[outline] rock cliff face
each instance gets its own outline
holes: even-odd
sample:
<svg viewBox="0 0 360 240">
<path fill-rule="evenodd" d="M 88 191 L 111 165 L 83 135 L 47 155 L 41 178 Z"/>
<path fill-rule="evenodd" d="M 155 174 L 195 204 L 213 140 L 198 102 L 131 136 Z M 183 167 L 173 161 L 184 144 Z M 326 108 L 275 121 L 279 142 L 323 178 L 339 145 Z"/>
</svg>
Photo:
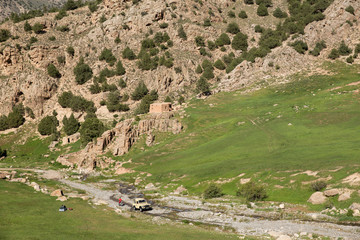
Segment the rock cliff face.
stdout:
<svg viewBox="0 0 360 240">
<path fill-rule="evenodd" d="M 182 125 L 173 115 L 173 113 L 166 113 L 162 114 L 151 115 L 148 119 L 142 120 L 136 125 L 134 119 L 128 119 L 117 124 L 115 128 L 104 132 L 101 137 L 97 138 L 95 142 L 88 143 L 84 149 L 78 152 L 62 156 L 57 159 L 57 162 L 74 168 L 75 167 L 81 171 L 87 172 L 92 170 L 96 167 L 104 168 L 109 166 L 114 160 L 97 156 L 109 151 L 116 156 L 120 156 L 126 154 L 141 135 L 148 135 L 153 137 L 153 132 L 171 132 L 174 134 L 180 133 L 182 129 Z"/>
<path fill-rule="evenodd" d="M 335 0 L 324 12 L 325 18 L 324 20 L 313 22 L 306 26 L 304 35 L 300 35 L 296 40 L 304 40 L 308 45 L 310 50 L 314 48 L 317 42 L 323 40 L 326 42 L 327 48 L 323 50 L 319 56 L 315 57 L 308 54 L 304 55 L 298 53 L 288 44 L 294 41 L 291 37 L 286 41 L 280 47 L 273 49 L 271 53 L 263 59 L 257 58 L 255 63 L 245 61 L 239 65 L 231 72 L 223 77 L 218 87 L 223 91 L 232 91 L 248 85 L 255 82 L 272 79 L 270 83 L 280 83 L 288 81 L 287 77 L 291 75 L 302 71 L 320 73 L 326 73 L 320 67 L 324 60 L 328 60 L 328 56 L 333 48 L 338 48 L 342 40 L 351 48 L 354 49 L 356 45 L 360 43 L 360 1 L 354 0 Z M 356 10 L 354 15 L 344 10 L 351 5 Z M 268 65 L 270 62 L 274 66 L 279 66 L 280 70 Z M 355 59 L 355 63 L 360 63 L 360 59 Z"/>
</svg>

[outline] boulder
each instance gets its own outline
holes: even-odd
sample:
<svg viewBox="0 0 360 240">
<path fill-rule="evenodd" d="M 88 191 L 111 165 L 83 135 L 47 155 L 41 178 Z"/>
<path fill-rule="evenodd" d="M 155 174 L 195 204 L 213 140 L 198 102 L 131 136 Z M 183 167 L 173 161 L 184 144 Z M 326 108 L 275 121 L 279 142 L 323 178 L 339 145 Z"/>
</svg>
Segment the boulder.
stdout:
<svg viewBox="0 0 360 240">
<path fill-rule="evenodd" d="M 332 197 L 340 194 L 340 193 L 339 189 L 332 189 L 324 191 L 324 195 L 327 197 Z"/>
<path fill-rule="evenodd" d="M 183 192 L 187 190 L 184 186 L 182 186 L 182 185 L 178 187 L 174 192 L 174 194 L 178 194 L 177 195 L 182 193 Z"/>
<path fill-rule="evenodd" d="M 10 173 L 6 171 L 1 171 L 0 174 L 0 179 L 5 179 L 8 177 L 6 176 L 10 176 Z"/>
<path fill-rule="evenodd" d="M 279 205 L 280 210 L 281 209 L 284 209 L 285 207 L 285 203 L 284 205 L 283 203 Z"/>
<path fill-rule="evenodd" d="M 345 192 L 343 193 L 339 196 L 338 201 L 345 201 L 351 198 L 351 192 Z"/>
<path fill-rule="evenodd" d="M 149 189 L 147 190 L 151 189 L 155 189 L 156 188 L 154 184 L 152 183 L 150 183 L 146 185 L 145 188 L 145 189 Z"/>
<path fill-rule="evenodd" d="M 322 204 L 326 202 L 327 200 L 327 199 L 324 194 L 323 192 L 316 192 L 312 194 L 308 200 L 308 202 L 312 203 L 313 204 Z"/>
<path fill-rule="evenodd" d="M 55 200 L 59 201 L 63 202 L 68 200 L 67 199 L 65 196 L 61 196 L 59 197 Z"/>
<path fill-rule="evenodd" d="M 349 209 L 356 210 L 360 210 L 360 204 L 358 203 L 352 203 L 352 204 L 349 208 Z"/>
<path fill-rule="evenodd" d="M 40 191 L 40 187 L 39 184 L 36 183 L 36 182 L 32 182 L 31 181 L 30 186 L 34 188 L 34 190 L 39 191 Z"/>
<path fill-rule="evenodd" d="M 290 239 L 292 238 L 287 235 L 282 235 L 278 237 L 277 240 L 292 240 Z"/>
<path fill-rule="evenodd" d="M 64 195 L 62 190 L 60 189 L 58 189 L 56 190 L 52 192 L 51 192 L 50 196 L 53 196 L 60 197 Z"/>
</svg>

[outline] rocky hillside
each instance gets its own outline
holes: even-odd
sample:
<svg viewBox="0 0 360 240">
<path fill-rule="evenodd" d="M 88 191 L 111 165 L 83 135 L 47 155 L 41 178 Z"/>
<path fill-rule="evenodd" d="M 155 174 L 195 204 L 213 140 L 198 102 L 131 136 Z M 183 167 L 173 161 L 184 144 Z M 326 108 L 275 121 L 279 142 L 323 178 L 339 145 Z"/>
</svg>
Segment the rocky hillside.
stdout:
<svg viewBox="0 0 360 240">
<path fill-rule="evenodd" d="M 325 0 L 307 1 L 301 4 L 296 0 L 237 0 L 208 0 L 156 1 L 150 0 L 134 1 L 97 0 L 84 5 L 69 0 L 59 11 L 15 23 L 10 20 L 0 25 L 0 116 L 14 112 L 13 107 L 21 103 L 25 108 L 26 121 L 36 121 L 56 110 L 59 121 L 75 112 L 79 120 L 90 107 L 99 118 L 110 122 L 148 111 L 149 103 L 156 100 L 161 101 L 168 97 L 176 103 L 179 99 L 187 98 L 199 93 L 206 94 L 220 90 L 230 91 L 250 85 L 255 81 L 287 81 L 289 75 L 303 70 L 317 72 L 321 71 L 321 63 L 325 60 L 340 59 L 349 63 L 358 62 L 359 43 L 359 2 L 355 0 Z M 59 98 L 70 90 L 79 106 L 60 104 Z"/>
<path fill-rule="evenodd" d="M 59 7 L 66 1 L 64 0 L 29 0 L 25 1 L 19 0 L 1 0 L 0 3 L 0 21 L 3 21 L 5 18 L 10 17 L 11 13 L 24 13 L 32 10 L 39 9 L 46 7 L 46 8 Z"/>
</svg>

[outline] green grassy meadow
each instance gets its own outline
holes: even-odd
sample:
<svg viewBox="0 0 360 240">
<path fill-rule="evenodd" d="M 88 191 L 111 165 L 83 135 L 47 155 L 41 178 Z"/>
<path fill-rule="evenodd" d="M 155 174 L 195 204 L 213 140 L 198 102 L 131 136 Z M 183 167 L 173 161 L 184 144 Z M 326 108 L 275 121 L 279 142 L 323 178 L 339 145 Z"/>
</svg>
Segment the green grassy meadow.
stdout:
<svg viewBox="0 0 360 240">
<path fill-rule="evenodd" d="M 327 65 L 335 74 L 327 76 L 295 76 L 292 82 L 274 87 L 268 87 L 245 95 L 241 91 L 217 94 L 204 100 L 192 100 L 182 120 L 186 128 L 180 135 L 160 134 L 157 140 L 159 144 L 149 148 L 145 146 L 145 152 L 139 148 L 145 145 L 138 144 L 123 160 L 132 159 L 133 164 L 124 165 L 140 171 L 150 172 L 152 176 L 148 178 L 146 182 L 170 183 L 174 179 L 181 177 L 176 183 L 183 184 L 190 192 L 200 194 L 206 186 L 208 181 L 217 180 L 221 178 L 233 178 L 242 173 L 247 177 L 268 184 L 269 200 L 305 203 L 311 192 L 308 186 L 303 186 L 300 182 L 315 180 L 316 177 L 301 174 L 290 178 L 290 174 L 308 170 L 320 171 L 318 175 L 322 177 L 333 176 L 328 182 L 334 184 L 354 172 L 359 171 L 360 113 L 360 95 L 355 90 L 359 89 L 360 85 L 350 86 L 345 85 L 360 80 L 359 67 L 337 63 Z M 235 194 L 239 178 L 221 186 L 226 194 Z M 276 184 L 284 186 L 284 190 L 273 188 Z M 330 172 L 338 167 L 344 167 L 336 172 Z M 343 87 L 339 89 L 331 90 L 336 87 Z M 294 184 L 289 182 L 295 180 Z"/>
<path fill-rule="evenodd" d="M 9 183 L 0 179 L 0 239 L 9 240 L 14 239 L 207 239 L 237 239 L 235 235 L 229 234 L 222 234 L 195 227 L 186 226 L 162 225 L 158 225 L 135 218 L 127 219 L 120 216 L 105 207 L 98 206 L 94 207 L 90 206 L 87 202 L 77 199 L 71 199 L 66 202 L 66 206 L 75 209 L 71 211 L 58 212 L 61 202 L 56 201 L 55 198 L 41 193 L 36 192 L 30 187 L 23 184 L 15 183 Z"/>
</svg>

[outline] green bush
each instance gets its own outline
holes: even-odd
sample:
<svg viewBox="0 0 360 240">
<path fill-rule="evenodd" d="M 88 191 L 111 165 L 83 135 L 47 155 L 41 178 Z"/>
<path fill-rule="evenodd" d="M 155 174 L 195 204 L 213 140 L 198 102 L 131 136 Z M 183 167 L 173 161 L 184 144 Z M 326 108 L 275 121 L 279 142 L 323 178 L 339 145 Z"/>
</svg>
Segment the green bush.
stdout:
<svg viewBox="0 0 360 240">
<path fill-rule="evenodd" d="M 340 55 L 338 50 L 336 49 L 332 49 L 329 55 L 328 54 L 328 58 L 333 60 L 339 58 Z"/>
<path fill-rule="evenodd" d="M 258 5 L 263 4 L 267 7 L 272 7 L 272 0 L 256 0 L 256 4 Z"/>
<path fill-rule="evenodd" d="M 92 13 L 97 11 L 98 7 L 98 6 L 97 2 L 90 2 L 88 6 L 88 7 L 90 11 L 91 13 L 92 11 Z"/>
<path fill-rule="evenodd" d="M 74 2 L 76 1 L 73 0 L 68 0 L 64 5 L 64 7 L 63 7 L 66 11 L 70 10 L 74 10 L 81 6 L 81 1 Z"/>
<path fill-rule="evenodd" d="M 352 53 L 352 49 L 351 49 L 346 45 L 344 41 L 342 41 L 338 49 L 339 54 L 342 56 L 346 56 Z"/>
<path fill-rule="evenodd" d="M 37 38 L 32 36 L 30 39 L 29 43 L 32 44 L 38 41 L 38 39 Z"/>
<path fill-rule="evenodd" d="M 8 116 L 2 115 L 0 117 L 0 131 L 3 131 L 9 128 L 8 126 L 8 122 L 7 117 Z"/>
<path fill-rule="evenodd" d="M 62 121 L 64 125 L 64 131 L 68 136 L 74 134 L 78 131 L 80 127 L 80 123 L 76 120 L 73 114 L 71 114 L 71 115 L 68 119 L 65 115 Z"/>
<path fill-rule="evenodd" d="M 352 14 L 353 15 L 355 15 L 354 11 L 355 13 L 355 10 L 350 4 L 347 8 L 346 6 L 345 12 L 346 11 Z"/>
<path fill-rule="evenodd" d="M 80 96 L 76 96 L 74 95 L 70 92 L 64 92 L 59 96 L 58 101 L 58 103 L 64 108 L 70 108 L 75 112 L 95 112 L 96 110 L 92 101 L 89 101 Z"/>
<path fill-rule="evenodd" d="M 206 188 L 203 194 L 203 197 L 206 199 L 216 198 L 220 197 L 224 195 L 222 192 L 221 188 L 214 184 L 210 184 L 208 188 Z"/>
<path fill-rule="evenodd" d="M 250 4 L 248 5 L 253 4 L 254 4 L 254 0 L 244 0 L 245 5 L 246 4 Z"/>
<path fill-rule="evenodd" d="M 85 145 L 90 142 L 94 139 L 101 136 L 101 135 L 105 130 L 103 123 L 92 114 L 89 115 L 91 116 L 87 116 L 85 120 L 81 125 L 79 132 L 80 132 L 80 138 L 82 145 Z"/>
<path fill-rule="evenodd" d="M 158 25 L 160 26 L 159 27 L 163 29 L 167 28 L 168 27 L 168 23 L 162 23 Z"/>
<path fill-rule="evenodd" d="M 94 84 L 90 86 L 89 90 L 91 93 L 92 94 L 97 94 L 101 92 L 101 88 L 98 83 L 99 82 L 95 82 Z"/>
<path fill-rule="evenodd" d="M 350 64 L 352 64 L 354 61 L 353 56 L 350 56 L 346 58 L 346 62 Z"/>
<path fill-rule="evenodd" d="M 234 12 L 230 10 L 228 13 L 228 17 L 233 18 L 235 18 L 236 17 L 235 12 Z"/>
<path fill-rule="evenodd" d="M 248 18 L 248 17 L 245 11 L 244 10 L 240 11 L 240 13 L 238 15 L 239 18 L 244 19 Z"/>
<path fill-rule="evenodd" d="M 57 13 L 59 14 L 55 15 L 55 20 L 61 20 L 63 18 L 67 16 L 67 14 L 66 10 L 62 9 Z"/>
<path fill-rule="evenodd" d="M 101 61 L 105 61 L 104 60 L 111 66 L 113 66 L 115 63 L 117 59 L 116 58 L 112 53 L 112 51 L 106 48 L 104 48 L 99 57 L 100 62 Z"/>
<path fill-rule="evenodd" d="M 144 114 L 148 112 L 149 112 L 150 104 L 157 100 L 158 99 L 158 95 L 156 91 L 154 90 L 153 89 L 150 93 L 143 97 L 139 105 L 135 111 L 136 116 L 137 115 L 140 114 Z"/>
<path fill-rule="evenodd" d="M 92 70 L 89 65 L 88 65 L 85 63 L 83 58 L 81 58 L 79 62 L 76 66 L 73 71 L 75 75 L 75 79 L 78 85 L 79 84 L 83 84 L 92 78 L 93 74 Z"/>
<path fill-rule="evenodd" d="M 56 29 L 61 32 L 69 32 L 70 30 L 70 28 L 66 25 L 62 25 L 64 26 L 58 26 Z"/>
<path fill-rule="evenodd" d="M 57 56 L 57 61 L 58 63 L 63 65 L 64 64 L 66 63 L 66 59 L 65 56 Z"/>
<path fill-rule="evenodd" d="M 152 70 L 156 69 L 158 66 L 158 58 L 156 57 L 151 58 L 150 54 L 146 52 L 147 53 L 143 54 L 137 63 L 137 64 L 140 69 L 145 71 Z"/>
<path fill-rule="evenodd" d="M 227 30 L 225 30 L 229 33 L 234 34 L 236 34 L 240 32 L 240 30 L 238 24 L 234 22 L 233 22 L 229 24 L 228 23 Z"/>
<path fill-rule="evenodd" d="M 24 30 L 27 32 L 31 32 L 32 31 L 32 27 L 28 22 L 27 20 L 24 25 Z"/>
<path fill-rule="evenodd" d="M 321 181 L 316 181 L 311 184 L 311 189 L 314 191 L 320 191 L 324 189 L 325 187 L 326 189 L 327 184 L 326 182 L 319 180 Z"/>
<path fill-rule="evenodd" d="M 215 44 L 220 47 L 221 47 L 225 45 L 230 45 L 231 43 L 231 41 L 229 37 L 226 33 L 222 33 L 219 37 L 220 38 L 216 39 Z"/>
<path fill-rule="evenodd" d="M 75 52 L 74 48 L 71 46 L 69 46 L 69 48 L 68 46 L 66 50 L 69 55 L 74 56 Z"/>
<path fill-rule="evenodd" d="M 167 96 L 164 101 L 164 102 L 168 102 L 172 103 L 172 100 L 170 96 Z"/>
<path fill-rule="evenodd" d="M 120 102 L 122 99 L 118 91 L 113 91 L 115 92 L 110 92 L 107 98 L 106 105 L 108 109 L 110 112 L 121 111 L 126 111 L 130 110 L 129 106 L 125 104 L 121 104 Z"/>
<path fill-rule="evenodd" d="M 206 27 L 207 27 L 211 26 L 211 22 L 209 18 L 206 18 L 204 21 L 203 26 Z"/>
<path fill-rule="evenodd" d="M 35 115 L 33 111 L 30 107 L 26 107 L 25 110 L 25 111 L 30 118 L 35 119 Z"/>
<path fill-rule="evenodd" d="M 38 132 L 42 135 L 50 135 L 56 132 L 56 129 L 59 124 L 58 120 L 57 120 L 56 116 L 47 116 L 43 118 L 38 125 Z"/>
<path fill-rule="evenodd" d="M 214 50 L 215 50 L 217 46 L 216 45 L 214 42 L 209 40 L 208 42 L 207 40 L 207 43 L 209 50 L 213 51 Z"/>
<path fill-rule="evenodd" d="M 187 36 L 185 31 L 182 25 L 181 24 L 178 30 L 178 35 L 181 39 L 186 40 L 187 40 Z"/>
<path fill-rule="evenodd" d="M 216 61 L 215 60 L 214 67 L 215 67 L 220 70 L 224 70 L 226 67 L 224 63 L 219 59 Z"/>
<path fill-rule="evenodd" d="M 122 57 L 125 59 L 133 60 L 136 59 L 136 56 L 132 50 L 128 47 L 127 47 L 123 50 L 122 55 Z"/>
<path fill-rule="evenodd" d="M 313 50 L 310 51 L 310 54 L 314 56 L 319 56 L 321 51 L 327 47 L 325 41 L 323 40 L 321 41 L 316 43 L 316 44 Z"/>
<path fill-rule="evenodd" d="M 56 39 L 56 37 L 55 36 L 51 36 L 47 39 L 50 41 L 55 41 Z"/>
<path fill-rule="evenodd" d="M 205 47 L 205 42 L 203 37 L 202 36 L 199 36 L 195 37 L 195 42 L 198 47 Z"/>
<path fill-rule="evenodd" d="M 207 69 L 207 68 L 211 70 L 213 70 L 214 69 L 212 64 L 211 61 L 210 61 L 207 59 L 205 59 L 202 63 L 201 65 L 203 69 Z"/>
<path fill-rule="evenodd" d="M 107 20 L 104 14 L 100 17 L 99 22 L 102 23 L 103 23 Z"/>
<path fill-rule="evenodd" d="M 262 33 L 264 31 L 264 27 L 263 29 L 260 25 L 256 25 L 255 28 L 255 32 L 258 33 Z"/>
<path fill-rule="evenodd" d="M 123 78 L 121 78 L 118 83 L 119 87 L 122 88 L 126 88 L 127 86 L 127 85 Z"/>
<path fill-rule="evenodd" d="M 32 30 L 35 32 L 33 33 L 40 34 L 44 33 L 45 26 L 43 24 L 39 23 L 35 23 L 32 27 Z"/>
<path fill-rule="evenodd" d="M 248 47 L 248 43 L 247 42 L 248 36 L 239 32 L 234 37 L 232 43 L 232 48 L 236 50 L 239 50 L 246 51 Z"/>
<path fill-rule="evenodd" d="M 273 13 L 273 16 L 277 18 L 286 18 L 288 16 L 286 12 L 283 12 L 278 6 L 278 9 L 277 7 Z"/>
<path fill-rule="evenodd" d="M 204 73 L 203 71 L 202 77 L 208 80 L 213 79 L 215 77 L 212 69 L 208 68 L 204 68 Z"/>
<path fill-rule="evenodd" d="M 208 82 L 204 77 L 199 77 L 201 78 L 197 81 L 196 88 L 199 92 L 203 94 L 208 95 L 210 94 L 210 86 Z"/>
<path fill-rule="evenodd" d="M 306 44 L 307 43 L 300 40 L 298 40 L 293 43 L 291 43 L 291 45 L 297 52 L 301 54 L 305 54 L 305 53 L 308 49 L 308 45 Z"/>
<path fill-rule="evenodd" d="M 53 78 L 61 78 L 62 75 L 60 73 L 57 69 L 53 64 L 49 64 L 47 68 L 48 75 Z"/>
<path fill-rule="evenodd" d="M 248 201 L 253 201 L 264 200 L 267 196 L 267 194 L 265 189 L 263 186 L 255 184 L 255 183 L 251 181 L 247 183 L 240 186 L 236 194 L 238 196 L 243 197 Z"/>
<path fill-rule="evenodd" d="M 9 113 L 7 117 L 2 117 L 1 121 L 0 122 L 0 128 L 2 129 L 5 127 L 4 131 L 5 130 L 11 128 L 17 128 L 22 125 L 25 121 L 25 120 L 24 116 L 25 112 L 24 108 L 22 104 L 21 104 L 14 106 L 11 113 Z"/>
<path fill-rule="evenodd" d="M 133 93 L 131 94 L 131 98 L 132 100 L 136 100 L 136 101 L 141 99 L 146 95 L 147 95 L 149 91 L 146 86 L 144 82 L 140 82 Z"/>
<path fill-rule="evenodd" d="M 268 11 L 266 5 L 262 3 L 262 4 L 259 5 L 257 11 L 257 15 L 260 16 L 268 16 Z"/>
<path fill-rule="evenodd" d="M 126 71 L 121 61 L 122 60 L 119 60 L 116 66 L 116 75 L 121 76 L 125 74 L 126 72 Z"/>
</svg>

